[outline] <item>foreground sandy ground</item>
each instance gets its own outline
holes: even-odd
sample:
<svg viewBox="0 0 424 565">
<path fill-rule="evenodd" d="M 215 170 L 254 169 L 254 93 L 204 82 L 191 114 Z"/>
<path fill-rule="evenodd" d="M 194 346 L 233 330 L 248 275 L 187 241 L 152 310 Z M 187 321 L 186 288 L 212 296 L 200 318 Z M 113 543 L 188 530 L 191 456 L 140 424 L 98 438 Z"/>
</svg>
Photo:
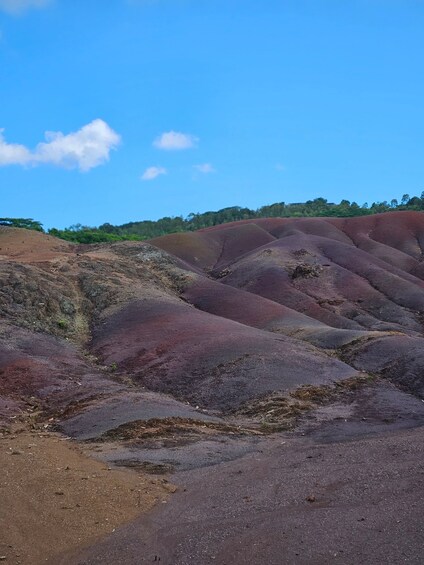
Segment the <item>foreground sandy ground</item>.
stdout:
<svg viewBox="0 0 424 565">
<path fill-rule="evenodd" d="M 77 547 L 82 547 L 113 531 L 120 525 L 133 519 L 141 513 L 151 509 L 157 501 L 165 501 L 171 487 L 161 479 L 157 479 L 130 471 L 111 470 L 104 464 L 87 457 L 71 442 L 58 435 L 48 433 L 24 431 L 0 436 L 0 560 L 7 564 L 38 564 L 57 561 L 54 557 Z"/>
<path fill-rule="evenodd" d="M 342 419 L 306 435 L 275 436 L 261 446 L 262 450 L 234 461 L 175 474 L 172 479 L 181 487 L 166 505 L 160 505 L 86 550 L 60 560 L 61 565 L 98 565 L 106 563 L 133 565 L 158 562 L 162 565 L 378 565 L 423 564 L 424 549 L 424 427 L 347 440 L 350 424 Z"/>
</svg>

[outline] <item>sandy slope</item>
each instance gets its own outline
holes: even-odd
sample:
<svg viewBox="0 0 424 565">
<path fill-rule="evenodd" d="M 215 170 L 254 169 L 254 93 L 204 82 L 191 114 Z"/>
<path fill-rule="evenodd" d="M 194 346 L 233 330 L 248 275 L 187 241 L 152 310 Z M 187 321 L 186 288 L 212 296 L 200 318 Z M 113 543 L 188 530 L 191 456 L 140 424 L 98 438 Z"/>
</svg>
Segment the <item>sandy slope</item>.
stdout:
<svg viewBox="0 0 424 565">
<path fill-rule="evenodd" d="M 60 435 L 38 431 L 7 434 L 0 437 L 0 555 L 7 564 L 41 564 L 68 550 L 86 545 L 111 532 L 120 525 L 151 509 L 156 502 L 166 500 L 171 487 L 161 481 L 145 475 L 125 470 L 111 470 L 106 465 L 84 455 L 72 442 L 64 440 Z"/>
</svg>

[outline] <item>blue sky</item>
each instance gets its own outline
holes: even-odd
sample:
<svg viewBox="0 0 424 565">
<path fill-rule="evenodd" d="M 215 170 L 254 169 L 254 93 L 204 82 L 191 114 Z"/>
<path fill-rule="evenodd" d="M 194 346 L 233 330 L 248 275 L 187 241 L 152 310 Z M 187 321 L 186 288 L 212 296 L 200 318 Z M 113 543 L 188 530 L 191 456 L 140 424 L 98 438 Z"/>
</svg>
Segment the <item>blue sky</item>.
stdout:
<svg viewBox="0 0 424 565">
<path fill-rule="evenodd" d="M 321 196 L 335 202 L 344 198 L 362 203 L 401 197 L 405 193 L 420 195 L 424 187 L 424 0 L 0 0 L 0 205 L 1 217 L 33 217 L 48 227 L 63 227 L 78 223 L 96 225 L 187 214 L 238 205 L 255 208 L 272 202 L 297 202 Z"/>
</svg>

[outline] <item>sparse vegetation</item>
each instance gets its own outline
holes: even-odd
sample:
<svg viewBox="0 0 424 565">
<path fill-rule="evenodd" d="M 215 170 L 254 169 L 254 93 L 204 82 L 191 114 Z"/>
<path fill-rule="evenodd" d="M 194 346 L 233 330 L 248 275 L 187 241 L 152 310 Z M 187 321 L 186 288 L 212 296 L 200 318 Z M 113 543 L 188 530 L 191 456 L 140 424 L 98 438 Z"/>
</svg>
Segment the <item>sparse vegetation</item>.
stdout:
<svg viewBox="0 0 424 565">
<path fill-rule="evenodd" d="M 62 318 L 57 321 L 57 325 L 60 329 L 64 330 L 68 329 L 68 322 L 64 319 Z"/>
<path fill-rule="evenodd" d="M 316 408 L 321 405 L 336 401 L 351 402 L 351 392 L 370 385 L 376 380 L 375 376 L 364 373 L 358 376 L 338 381 L 331 385 L 303 385 L 292 391 L 287 395 L 277 392 L 248 402 L 235 412 L 237 416 L 247 417 L 251 425 L 255 423 L 259 425 L 260 431 L 266 435 L 280 431 L 292 429 L 301 415 Z"/>
<path fill-rule="evenodd" d="M 195 440 L 203 436 L 212 436 L 221 434 L 240 435 L 258 434 L 257 430 L 229 424 L 222 422 L 214 422 L 184 418 L 172 417 L 167 418 L 133 421 L 122 425 L 105 433 L 99 438 L 89 441 L 101 441 L 116 440 L 133 442 L 138 443 L 148 440 L 165 440 L 171 438 L 177 444 L 183 441 Z"/>
</svg>

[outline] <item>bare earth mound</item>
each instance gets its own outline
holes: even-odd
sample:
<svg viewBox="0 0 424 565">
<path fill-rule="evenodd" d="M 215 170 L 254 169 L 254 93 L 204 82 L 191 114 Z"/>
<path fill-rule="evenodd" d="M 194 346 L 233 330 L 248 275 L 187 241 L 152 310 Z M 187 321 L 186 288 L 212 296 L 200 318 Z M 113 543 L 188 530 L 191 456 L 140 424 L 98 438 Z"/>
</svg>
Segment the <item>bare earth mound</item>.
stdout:
<svg viewBox="0 0 424 565">
<path fill-rule="evenodd" d="M 159 500 L 166 500 L 169 490 L 168 485 L 148 477 L 140 477 L 127 471 L 110 471 L 106 465 L 85 456 L 61 437 L 41 432 L 25 432 L 0 438 L 1 491 L 0 520 L 1 527 L 0 554 L 7 563 L 41 563 L 51 558 L 53 563 L 61 553 L 93 542 L 98 538 L 114 531 L 116 527 L 134 518 L 142 512 L 149 510 Z"/>
<path fill-rule="evenodd" d="M 266 563 L 328 563 L 331 555 L 312 538 L 319 535 L 309 516 L 275 509 L 268 525 L 259 526 L 259 515 L 273 505 L 271 494 L 264 502 L 265 490 L 280 489 L 277 474 L 269 471 L 283 457 L 277 445 L 293 442 L 286 464 L 312 445 L 321 446 L 329 462 L 315 468 L 318 477 L 337 464 L 337 452 L 346 453 L 346 490 L 355 478 L 348 440 L 360 461 L 373 440 L 383 442 L 373 468 L 383 465 L 391 446 L 404 446 L 408 432 L 420 444 L 424 419 L 424 213 L 398 212 L 358 218 L 276 218 L 237 222 L 195 232 L 165 236 L 145 243 L 131 242 L 85 246 L 72 245 L 40 233 L 8 228 L 0 228 L 0 427 L 3 431 L 3 474 L 29 477 L 29 486 L 18 494 L 23 514 L 39 513 L 38 499 L 56 480 L 50 472 L 31 469 L 27 445 L 31 443 L 28 433 L 64 433 L 104 463 L 85 464 L 133 468 L 130 480 L 146 480 L 146 474 L 168 474 L 185 489 L 192 480 L 198 487 L 193 496 L 200 509 L 195 521 L 207 520 L 213 506 L 216 523 L 203 526 L 213 533 L 207 544 L 194 549 L 185 539 L 191 529 L 190 519 L 169 537 L 163 529 L 157 539 L 153 524 L 169 524 L 174 514 L 189 512 L 190 494 L 180 494 L 156 509 L 154 522 L 142 520 L 113 534 L 121 563 L 150 562 L 162 554 L 161 563 L 260 563 L 264 544 L 279 549 L 281 555 L 263 553 Z M 95 546 L 81 559 L 73 550 L 110 531 L 100 519 L 82 535 L 72 521 L 82 509 L 60 522 L 53 505 L 42 523 L 61 539 L 61 528 L 70 528 L 55 554 L 70 563 L 104 562 L 109 545 Z M 23 518 L 12 507 L 13 491 L 4 516 L 11 524 L 0 544 L 0 555 L 26 563 L 40 563 L 53 556 L 44 542 L 26 545 L 17 533 Z M 412 489 L 418 500 L 423 496 L 422 481 L 396 463 L 390 469 L 402 474 L 406 490 L 399 490 L 399 510 L 410 549 L 406 559 L 418 564 L 419 544 L 412 522 L 420 519 L 417 513 L 401 511 L 403 493 Z M 245 488 L 246 503 L 230 502 L 240 516 L 232 522 L 220 502 L 219 469 L 231 474 L 241 470 L 240 494 Z M 367 562 L 360 553 L 361 533 L 353 528 L 335 557 L 342 563 Z M 302 541 L 304 551 L 283 552 L 280 526 L 284 521 L 288 547 L 301 544 L 295 535 L 296 520 L 303 520 L 312 535 Z M 370 535 L 367 544 L 388 544 L 394 563 L 403 561 L 395 550 L 395 525 L 381 525 L 383 537 Z M 74 457 L 56 437 L 40 441 L 47 463 L 59 449 L 65 457 Z M 123 500 L 114 504 L 118 523 L 133 518 L 139 511 Z M 304 512 L 316 507 L 321 491 L 308 482 Z M 330 528 L 340 523 L 340 513 L 330 511 L 316 520 Z M 297 501 L 296 473 L 285 467 L 287 487 Z M 387 489 L 395 489 L 390 478 L 384 479 L 373 496 L 387 496 Z M 362 504 L 361 516 L 369 512 L 362 497 L 346 493 L 349 504 Z M 249 498 L 256 501 L 257 519 L 247 520 Z M 233 534 L 226 543 L 219 525 L 228 520 Z M 254 487 L 248 472 L 264 474 L 264 484 Z M 312 479 L 313 468 L 299 466 L 299 474 Z M 421 463 L 418 454 L 408 453 L 411 468 Z M 214 493 L 209 502 L 201 497 L 208 483 Z M 90 508 L 97 517 L 108 512 L 100 506 Z M 326 495 L 324 508 L 333 508 L 334 498 Z M 155 484 L 147 500 L 149 508 L 157 493 Z M 383 562 L 377 548 L 369 562 Z M 235 531 L 243 543 L 243 550 L 235 548 Z M 93 492 L 78 493 L 88 505 Z M 70 484 L 77 484 L 76 474 L 69 469 Z M 147 548 L 149 558 L 140 557 L 141 546 Z"/>
</svg>

